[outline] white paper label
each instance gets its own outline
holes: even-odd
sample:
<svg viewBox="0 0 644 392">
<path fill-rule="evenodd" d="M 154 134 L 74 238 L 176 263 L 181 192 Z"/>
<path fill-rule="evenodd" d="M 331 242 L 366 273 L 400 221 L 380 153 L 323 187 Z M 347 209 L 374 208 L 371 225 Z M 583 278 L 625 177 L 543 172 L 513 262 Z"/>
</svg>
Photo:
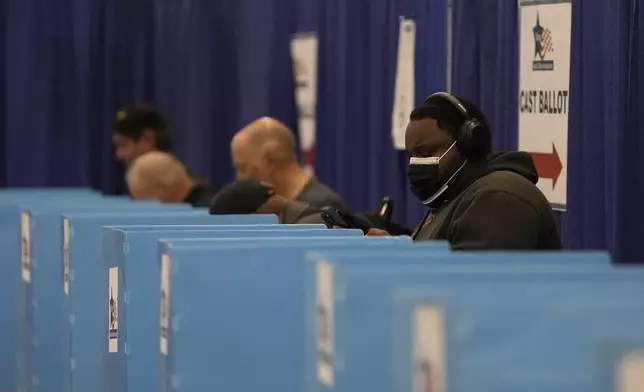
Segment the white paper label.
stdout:
<svg viewBox="0 0 644 392">
<path fill-rule="evenodd" d="M 64 217 L 63 224 L 63 282 L 64 292 L 67 296 L 69 294 L 70 274 L 70 223 L 68 219 Z"/>
<path fill-rule="evenodd" d="M 394 104 L 392 114 L 392 135 L 394 147 L 399 150 L 405 150 L 405 135 L 407 126 L 409 122 L 409 117 L 415 105 L 415 48 L 416 26 L 413 20 L 405 19 L 400 20 L 399 33 L 398 52 L 395 82 L 395 89 Z"/>
<path fill-rule="evenodd" d="M 31 253 L 30 230 L 30 214 L 24 210 L 21 214 L 21 264 L 22 278 L 25 282 L 30 283 L 31 281 Z"/>
<path fill-rule="evenodd" d="M 414 364 L 413 377 L 414 392 L 443 392 L 446 390 L 445 379 L 445 344 L 444 317 L 442 309 L 434 306 L 425 305 L 417 308 L 415 312 L 414 321 L 414 333 L 415 339 L 414 350 L 412 359 Z"/>
<path fill-rule="evenodd" d="M 168 342 L 169 338 L 170 316 L 170 257 L 166 254 L 161 255 L 161 282 L 160 305 L 160 350 L 161 354 L 166 355 L 168 354 Z"/>
<path fill-rule="evenodd" d="M 109 302 L 108 306 L 109 312 L 108 318 L 109 322 L 108 328 L 109 334 L 108 344 L 110 353 L 114 353 L 118 352 L 119 313 L 119 303 L 118 299 L 119 295 L 119 271 L 118 267 L 109 268 Z"/>
<path fill-rule="evenodd" d="M 334 367 L 333 362 L 334 358 L 334 311 L 333 278 L 333 269 L 330 264 L 320 261 L 317 265 L 317 287 L 316 304 L 317 314 L 316 318 L 317 352 L 317 375 L 320 382 L 327 386 L 333 386 L 334 382 Z"/>
<path fill-rule="evenodd" d="M 617 375 L 616 382 L 617 380 L 616 391 L 619 392 L 640 392 L 644 391 L 644 350 L 639 351 L 631 354 L 622 359 L 617 370 Z"/>
<path fill-rule="evenodd" d="M 291 41 L 291 54 L 293 65 L 295 84 L 295 95 L 298 114 L 298 126 L 301 149 L 304 154 L 305 165 L 311 170 L 313 165 L 316 134 L 317 75 L 318 57 L 318 36 L 314 33 L 308 33 L 295 35 Z"/>
</svg>

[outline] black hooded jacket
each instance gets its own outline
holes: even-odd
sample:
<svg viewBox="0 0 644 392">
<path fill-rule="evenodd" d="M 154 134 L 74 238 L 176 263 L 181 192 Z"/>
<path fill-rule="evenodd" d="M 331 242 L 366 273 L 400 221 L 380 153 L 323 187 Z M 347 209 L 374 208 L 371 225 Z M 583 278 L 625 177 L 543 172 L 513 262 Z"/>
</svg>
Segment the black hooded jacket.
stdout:
<svg viewBox="0 0 644 392">
<path fill-rule="evenodd" d="M 531 156 L 523 152 L 497 152 L 489 155 L 483 162 L 467 163 L 440 198 L 432 204 L 430 212 L 416 230 L 414 238 L 419 241 L 437 239 L 445 239 L 449 241 L 453 250 L 562 250 L 562 244 L 549 202 L 536 186 L 538 175 Z"/>
</svg>

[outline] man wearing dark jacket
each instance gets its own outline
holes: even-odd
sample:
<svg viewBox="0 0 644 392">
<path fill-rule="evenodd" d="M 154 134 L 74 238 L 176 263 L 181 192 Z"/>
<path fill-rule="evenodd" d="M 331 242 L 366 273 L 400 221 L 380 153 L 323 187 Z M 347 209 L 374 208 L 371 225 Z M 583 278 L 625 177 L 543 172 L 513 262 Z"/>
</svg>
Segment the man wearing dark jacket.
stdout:
<svg viewBox="0 0 644 392">
<path fill-rule="evenodd" d="M 415 231 L 413 237 L 418 241 L 437 239 L 447 239 L 454 250 L 554 250 L 563 249 L 549 202 L 536 186 L 538 175 L 531 157 L 528 153 L 511 151 L 491 153 L 491 133 L 485 117 L 476 106 L 464 99 L 454 97 L 446 93 L 436 93 L 431 96 L 419 107 L 412 112 L 406 134 L 406 149 L 411 158 L 408 171 L 411 190 L 429 210 Z M 370 235 L 386 235 L 384 231 L 374 230 Z"/>
<path fill-rule="evenodd" d="M 210 215 L 246 214 L 274 214 L 278 216 L 280 224 L 324 224 L 321 214 L 324 208 L 310 205 L 304 202 L 288 199 L 276 193 L 274 185 L 251 179 L 237 181 L 226 186 L 213 198 L 210 207 Z"/>
</svg>

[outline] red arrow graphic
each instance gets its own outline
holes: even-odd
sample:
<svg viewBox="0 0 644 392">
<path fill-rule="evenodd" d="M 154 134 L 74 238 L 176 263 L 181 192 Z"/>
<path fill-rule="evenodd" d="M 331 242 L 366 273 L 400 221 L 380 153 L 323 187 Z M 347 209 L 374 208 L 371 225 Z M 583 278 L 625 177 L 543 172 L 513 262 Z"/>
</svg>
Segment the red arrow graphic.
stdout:
<svg viewBox="0 0 644 392">
<path fill-rule="evenodd" d="M 534 152 L 530 153 L 534 161 L 539 177 L 553 180 L 553 190 L 562 171 L 562 164 L 554 143 L 552 143 L 552 153 L 538 153 Z"/>
<path fill-rule="evenodd" d="M 314 167 L 314 149 L 313 147 L 309 149 L 304 151 L 303 152 L 305 165 L 309 166 L 310 167 Z"/>
</svg>

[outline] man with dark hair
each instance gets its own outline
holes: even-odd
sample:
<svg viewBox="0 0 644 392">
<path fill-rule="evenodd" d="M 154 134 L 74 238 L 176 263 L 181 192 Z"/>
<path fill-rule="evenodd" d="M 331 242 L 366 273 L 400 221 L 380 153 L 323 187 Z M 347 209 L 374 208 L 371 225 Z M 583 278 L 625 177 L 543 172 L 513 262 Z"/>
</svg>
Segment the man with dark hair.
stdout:
<svg viewBox="0 0 644 392">
<path fill-rule="evenodd" d="M 172 147 L 172 139 L 168 122 L 152 105 L 140 103 L 123 108 L 117 112 L 116 118 L 111 127 L 113 144 L 116 148 L 116 159 L 128 167 L 139 157 L 147 153 L 157 151 L 171 153 Z M 196 184 L 213 189 L 217 189 L 210 182 L 198 176 L 186 167 L 189 176 Z"/>
<path fill-rule="evenodd" d="M 254 179 L 238 180 L 226 186 L 213 198 L 210 207 L 210 215 L 248 214 L 274 214 L 278 216 L 280 224 L 325 224 L 320 214 L 324 209 L 304 202 L 288 199 L 278 194 L 274 186 Z"/>
<path fill-rule="evenodd" d="M 155 151 L 170 152 L 172 148 L 172 141 L 168 124 L 164 117 L 151 106 L 146 104 L 136 104 L 122 109 L 117 112 L 116 119 L 112 125 L 112 139 L 116 149 L 116 158 L 128 166 L 138 157 L 148 152 Z"/>
<path fill-rule="evenodd" d="M 410 158 L 408 173 L 411 190 L 429 210 L 413 234 L 415 240 L 447 239 L 454 250 L 554 250 L 563 249 L 551 208 L 546 198 L 536 186 L 538 175 L 531 156 L 526 152 L 505 151 L 491 153 L 491 136 L 490 127 L 481 111 L 473 104 L 465 99 L 452 96 L 446 93 L 437 93 L 432 95 L 419 107 L 412 111 L 406 133 L 406 148 Z M 368 235 L 389 235 L 382 230 L 374 229 Z"/>
</svg>

